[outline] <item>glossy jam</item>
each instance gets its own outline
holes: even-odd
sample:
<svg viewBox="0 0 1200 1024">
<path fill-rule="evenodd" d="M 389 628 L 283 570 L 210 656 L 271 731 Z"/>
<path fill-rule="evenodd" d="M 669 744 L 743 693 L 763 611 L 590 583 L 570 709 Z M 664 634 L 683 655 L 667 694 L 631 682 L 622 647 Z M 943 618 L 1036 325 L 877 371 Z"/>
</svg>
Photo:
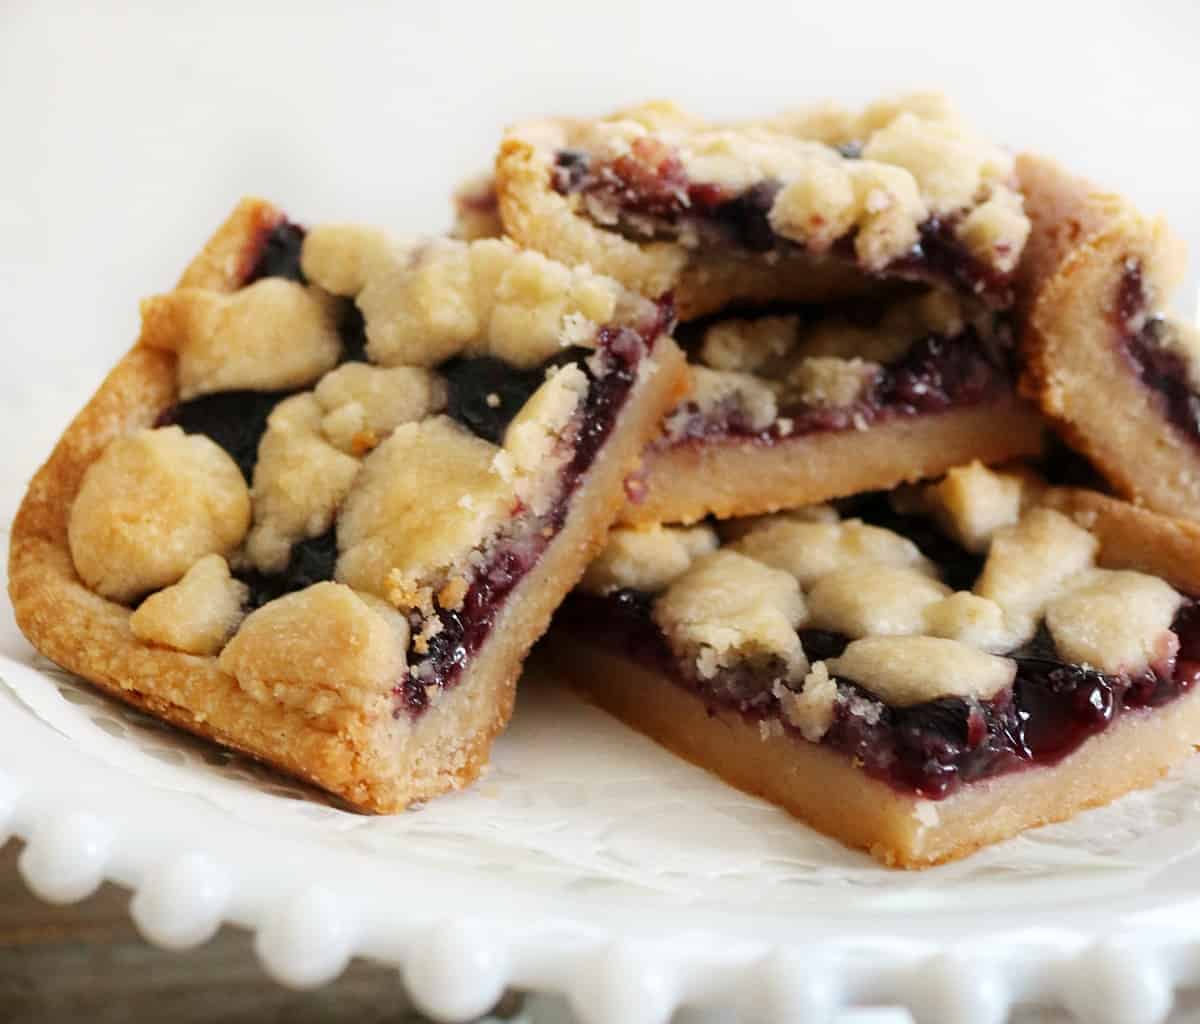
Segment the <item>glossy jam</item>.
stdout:
<svg viewBox="0 0 1200 1024">
<path fill-rule="evenodd" d="M 471 583 L 459 610 L 437 609 L 442 629 L 430 641 L 428 654 L 413 662 L 410 672 L 395 690 L 405 710 L 411 715 L 419 714 L 428 704 L 430 686 L 443 688 L 454 684 L 472 656 L 481 648 L 511 592 L 535 564 L 565 521 L 572 498 L 611 432 L 632 388 L 643 344 L 639 338 L 636 352 L 620 344 L 630 342 L 623 330 L 601 329 L 600 348 L 614 355 L 615 368 L 590 382 L 571 459 L 563 471 L 558 497 L 543 518 L 543 528 L 510 545 L 499 547 Z"/>
<path fill-rule="evenodd" d="M 908 707 L 893 707 L 881 702 L 851 679 L 837 680 L 843 699 L 837 706 L 834 722 L 820 742 L 853 758 L 863 770 L 900 790 L 940 800 L 965 783 L 1032 766 L 1055 763 L 1118 719 L 1127 710 L 1160 706 L 1183 694 L 1200 680 L 1200 604 L 1188 601 L 1171 625 L 1180 642 L 1175 660 L 1137 676 L 1109 675 L 1061 660 L 1045 630 L 1031 642 L 1009 654 L 1018 665 L 1014 686 L 988 702 L 949 697 Z M 776 720 L 799 742 L 806 742 L 783 718 L 769 679 L 741 668 L 702 680 L 675 656 L 652 618 L 652 597 L 627 589 L 602 597 L 575 592 L 558 615 L 563 627 L 617 652 L 693 691 L 714 709 L 733 710 L 753 720 Z M 923 521 L 894 515 L 880 496 L 871 495 L 847 504 L 842 512 L 902 532 L 938 564 L 947 583 L 957 588 L 970 587 L 982 564 Z M 799 633 L 806 654 L 813 662 L 840 656 L 849 640 L 833 632 L 803 629 Z"/>
<path fill-rule="evenodd" d="M 675 445 L 724 439 L 753 439 L 764 445 L 821 432 L 862 429 L 884 420 L 930 414 L 972 405 L 1011 391 L 1015 368 L 1010 347 L 986 344 L 973 327 L 954 337 L 931 335 L 916 341 L 900 359 L 885 366 L 856 402 L 846 406 L 831 408 L 802 404 L 782 404 L 775 422 L 764 430 L 754 430 L 736 403 L 702 412 L 692 405 L 693 416 L 682 423 L 669 440 L 659 443 Z"/>
<path fill-rule="evenodd" d="M 1128 262 L 1120 283 L 1115 310 L 1117 321 L 1119 343 L 1141 382 L 1156 395 L 1160 410 L 1176 429 L 1193 443 L 1200 446 L 1200 395 L 1191 387 L 1189 370 L 1183 357 L 1169 346 L 1167 335 L 1174 327 L 1161 315 L 1147 315 L 1147 302 L 1141 265 L 1136 262 Z"/>
<path fill-rule="evenodd" d="M 616 227 L 635 238 L 677 238 L 685 229 L 703 245 L 729 245 L 753 253 L 801 251 L 803 246 L 774 234 L 768 215 L 782 183 L 766 179 L 739 193 L 722 186 L 690 181 L 675 150 L 654 138 L 636 139 L 628 153 L 608 161 L 594 159 L 584 151 L 569 148 L 558 153 L 551 174 L 551 186 L 562 195 L 580 194 L 617 215 Z M 986 298 L 1000 307 L 1012 304 L 1012 278 L 975 258 L 957 236 L 955 219 L 931 217 L 919 226 L 919 239 L 907 253 L 873 276 L 940 282 Z M 848 262 L 854 262 L 853 237 L 848 234 L 835 245 L 834 252 Z M 842 150 L 846 157 L 857 160 L 861 149 L 852 142 Z"/>
</svg>

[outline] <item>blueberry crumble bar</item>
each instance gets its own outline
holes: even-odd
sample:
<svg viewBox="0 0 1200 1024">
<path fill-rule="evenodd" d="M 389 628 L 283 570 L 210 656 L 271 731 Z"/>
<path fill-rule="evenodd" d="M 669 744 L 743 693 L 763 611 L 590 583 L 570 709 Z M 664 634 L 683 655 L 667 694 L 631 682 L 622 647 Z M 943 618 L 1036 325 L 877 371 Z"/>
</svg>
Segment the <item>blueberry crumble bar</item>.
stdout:
<svg viewBox="0 0 1200 1024">
<path fill-rule="evenodd" d="M 1083 490 L 1051 488 L 1027 469 L 994 470 L 972 462 L 934 482 L 771 515 L 680 527 L 617 528 L 556 620 L 545 651 L 561 673 L 595 702 L 671 749 L 747 791 L 763 795 L 821 830 L 892 865 L 917 868 L 960 856 L 1038 824 L 1061 819 L 1150 783 L 1193 752 L 1200 737 L 1200 604 L 1200 527 Z"/>
<path fill-rule="evenodd" d="M 20 628 L 46 656 L 134 705 L 310 780 L 364 810 L 391 811 L 473 780 L 511 711 L 515 681 L 526 654 L 594 553 L 624 498 L 622 479 L 687 382 L 683 358 L 669 336 L 673 311 L 584 268 L 572 269 L 504 241 L 396 240 L 371 227 L 295 225 L 264 201 L 246 200 L 192 262 L 175 290 L 144 302 L 142 335 L 72 424 L 30 486 L 11 533 L 10 590 Z"/>
<path fill-rule="evenodd" d="M 1023 155 L 1017 163 L 1034 227 L 1021 276 L 1022 302 L 1027 306 L 1022 387 L 1076 448 L 1086 455 L 1120 495 L 1168 515 L 1200 518 L 1200 331 L 1166 312 L 1168 300 L 1183 273 L 1183 249 L 1161 220 L 1145 217 L 1121 197 L 1102 191 L 1043 158 Z"/>
<path fill-rule="evenodd" d="M 980 136 L 940 94 L 914 94 L 852 112 L 827 104 L 763 120 L 724 124 L 705 121 L 667 102 L 651 103 L 592 120 L 545 120 L 517 125 L 506 134 L 496 161 L 496 185 L 503 228 L 518 242 L 566 262 L 587 264 L 650 297 L 672 293 L 683 321 L 711 313 L 735 303 L 812 302 L 876 291 L 903 281 L 932 282 L 1003 308 L 1011 302 L 1013 275 L 1029 231 L 1009 153 Z"/>
<path fill-rule="evenodd" d="M 894 486 L 932 476 L 973 458 L 992 463 L 1039 452 L 1044 426 L 1035 408 L 1015 395 L 1017 368 L 1014 328 L 1009 314 L 943 288 L 872 301 L 864 300 L 806 308 L 797 312 L 694 321 L 678 331 L 693 370 L 693 391 L 664 421 L 664 434 L 648 448 L 641 469 L 627 483 L 630 499 L 621 518 L 628 523 L 693 522 L 710 515 L 722 517 L 763 513 Z"/>
</svg>

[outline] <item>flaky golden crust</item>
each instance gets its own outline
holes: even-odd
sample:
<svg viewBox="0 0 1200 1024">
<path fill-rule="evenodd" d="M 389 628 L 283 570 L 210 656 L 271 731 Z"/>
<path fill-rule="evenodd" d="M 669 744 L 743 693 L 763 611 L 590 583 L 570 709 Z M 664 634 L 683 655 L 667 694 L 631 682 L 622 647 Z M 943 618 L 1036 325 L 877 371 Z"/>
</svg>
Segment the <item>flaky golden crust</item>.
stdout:
<svg viewBox="0 0 1200 1024">
<path fill-rule="evenodd" d="M 720 518 L 761 514 L 872 490 L 882 490 L 939 474 L 956 465 L 971 461 L 996 462 L 1040 452 L 1044 427 L 1035 409 L 1007 394 L 991 402 L 938 414 L 896 419 L 859 431 L 820 432 L 764 446 L 750 441 L 722 443 L 702 441 L 647 451 L 640 477 L 643 497 L 626 505 L 620 518 L 624 523 L 693 522 L 712 514 Z"/>
<path fill-rule="evenodd" d="M 657 673 L 556 627 L 539 650 L 557 675 L 588 699 L 681 756 L 743 790 L 776 803 L 815 828 L 894 867 L 917 869 L 964 857 L 978 849 L 1037 826 L 1067 819 L 1087 808 L 1105 804 L 1130 791 L 1153 784 L 1200 746 L 1200 694 L 1189 693 L 1166 707 L 1129 713 L 1057 764 L 1004 775 L 965 786 L 945 800 L 933 802 L 896 790 L 864 773 L 845 755 L 785 733 L 763 734 L 756 722 L 733 711 L 709 707 L 703 699 Z"/>
<path fill-rule="evenodd" d="M 116 367 L 70 426 L 30 485 L 12 528 L 8 586 L 20 629 L 45 656 L 111 694 L 201 736 L 220 742 L 332 791 L 359 809 L 386 813 L 467 783 L 478 776 L 494 738 L 511 715 L 515 682 L 527 650 L 546 627 L 554 607 L 582 573 L 624 498 L 622 480 L 663 415 L 682 395 L 686 373 L 682 355 L 670 339 L 659 339 L 653 359 L 643 364 L 626 411 L 572 501 L 567 523 L 497 616 L 492 640 L 456 685 L 436 698 L 430 710 L 411 724 L 388 713 L 343 715 L 335 729 L 320 728 L 303 712 L 252 698 L 218 667 L 217 658 L 189 655 L 140 643 L 130 632 L 130 610 L 88 591 L 75 572 L 67 542 L 68 516 L 86 469 L 117 435 L 154 424 L 177 400 L 175 355 L 143 337 Z M 259 237 L 282 219 L 265 201 L 248 200 L 241 203 L 183 275 L 181 285 L 232 292 L 244 277 Z"/>
<path fill-rule="evenodd" d="M 722 253 L 717 259 L 670 242 L 635 243 L 574 213 L 567 199 L 549 187 L 554 152 L 565 145 L 574 121 L 564 120 L 540 121 L 520 126 L 507 133 L 497 156 L 495 185 L 503 229 L 517 242 L 568 264 L 584 264 L 645 295 L 657 298 L 671 292 L 680 319 L 687 320 L 715 312 L 736 302 L 747 303 L 827 301 L 870 291 L 879 287 L 851 266 L 836 260 L 798 255 L 779 260 Z"/>
<path fill-rule="evenodd" d="M 1122 199 L 1071 176 L 1048 160 L 1022 155 L 1017 164 L 1033 229 L 1020 271 L 1019 292 L 1024 324 L 1022 393 L 1035 400 L 1071 445 L 1087 455 L 1121 495 L 1170 515 L 1200 517 L 1200 452 L 1162 416 L 1150 391 L 1133 375 L 1120 347 L 1122 329 L 1116 303 L 1128 260 L 1139 265 L 1150 312 L 1161 309 L 1182 271 L 1182 251 L 1162 221 L 1144 217 Z"/>
</svg>

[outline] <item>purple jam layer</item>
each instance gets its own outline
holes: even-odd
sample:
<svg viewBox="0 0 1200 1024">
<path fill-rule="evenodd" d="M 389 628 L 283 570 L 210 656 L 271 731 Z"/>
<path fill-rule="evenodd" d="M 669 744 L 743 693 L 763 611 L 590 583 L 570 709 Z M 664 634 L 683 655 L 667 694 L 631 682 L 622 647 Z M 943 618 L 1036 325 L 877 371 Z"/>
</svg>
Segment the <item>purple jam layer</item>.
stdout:
<svg viewBox="0 0 1200 1024">
<path fill-rule="evenodd" d="M 1173 662 L 1135 677 L 1108 675 L 1060 660 L 1047 633 L 1008 655 L 1018 663 L 1014 686 L 988 701 L 948 698 L 898 708 L 881 702 L 853 680 L 836 679 L 841 696 L 832 725 L 819 742 L 853 759 L 868 774 L 902 791 L 938 801 L 965 784 L 1030 767 L 1057 763 L 1092 736 L 1104 731 L 1126 711 L 1161 706 L 1186 692 L 1200 680 L 1200 605 L 1190 601 L 1181 609 L 1172 626 L 1181 643 Z M 557 618 L 560 624 L 603 649 L 617 652 L 699 696 L 713 710 L 735 711 L 750 720 L 778 722 L 797 742 L 808 742 L 787 721 L 770 686 L 774 680 L 746 670 L 721 671 L 713 679 L 701 679 L 675 656 L 651 616 L 652 596 L 627 589 L 602 597 L 575 592 L 564 604 Z M 849 641 L 845 636 L 825 631 L 799 630 L 799 636 L 811 662 L 839 656 Z M 873 710 L 868 716 L 861 713 L 864 704 Z"/>
<path fill-rule="evenodd" d="M 752 253 L 799 253 L 804 246 L 776 234 L 769 223 L 769 213 L 782 184 L 773 180 L 762 181 L 739 193 L 717 185 L 690 181 L 676 151 L 658 140 L 643 137 L 632 144 L 630 152 L 610 161 L 598 160 L 579 149 L 560 150 L 551 173 L 551 186 L 562 195 L 581 194 L 618 213 L 617 228 L 640 240 L 678 238 L 684 228 L 695 234 L 702 246 L 730 246 Z M 919 226 L 919 239 L 906 254 L 870 276 L 941 283 L 986 299 L 998 306 L 1012 305 L 1012 277 L 976 259 L 956 235 L 956 219 L 931 217 Z M 832 251 L 848 263 L 856 263 L 852 233 L 839 240 Z M 839 148 L 845 157 L 856 159 L 862 150 L 856 143 Z"/>
<path fill-rule="evenodd" d="M 734 399 L 727 407 L 702 411 L 696 405 L 682 407 L 694 413 L 659 444 L 665 446 L 724 440 L 753 440 L 764 445 L 822 432 L 862 429 L 887 420 L 931 414 L 974 405 L 1012 391 L 1016 371 L 1012 345 L 987 341 L 972 327 L 953 337 L 931 335 L 916 341 L 900 359 L 883 367 L 858 400 L 847 406 L 829 408 L 801 403 L 781 404 L 776 421 L 764 430 L 755 430 Z M 782 430 L 781 421 L 787 421 L 788 431 Z M 1008 337 L 1007 326 L 1001 334 Z"/>
<path fill-rule="evenodd" d="M 1115 309 L 1118 329 L 1118 343 L 1131 366 L 1144 386 L 1156 396 L 1159 411 L 1182 435 L 1195 445 L 1200 446 L 1200 395 L 1191 386 L 1188 368 L 1183 357 L 1170 346 L 1169 333 L 1174 329 L 1169 321 L 1161 315 L 1147 315 L 1148 299 L 1145 291 L 1142 266 L 1137 261 L 1128 261 L 1119 286 Z"/>
<path fill-rule="evenodd" d="M 427 709 L 432 692 L 454 686 L 471 658 L 481 649 L 513 590 L 538 561 L 565 522 L 572 498 L 610 435 L 636 381 L 638 365 L 670 320 L 670 313 L 643 335 L 628 328 L 601 327 L 597 348 L 609 357 L 610 368 L 598 378 L 581 362 L 590 379 L 571 458 L 562 472 L 558 496 L 548 512 L 521 539 L 498 547 L 477 574 L 458 609 L 435 609 L 442 628 L 430 639 L 428 653 L 411 663 L 409 672 L 396 688 L 398 711 L 415 718 Z"/>
</svg>

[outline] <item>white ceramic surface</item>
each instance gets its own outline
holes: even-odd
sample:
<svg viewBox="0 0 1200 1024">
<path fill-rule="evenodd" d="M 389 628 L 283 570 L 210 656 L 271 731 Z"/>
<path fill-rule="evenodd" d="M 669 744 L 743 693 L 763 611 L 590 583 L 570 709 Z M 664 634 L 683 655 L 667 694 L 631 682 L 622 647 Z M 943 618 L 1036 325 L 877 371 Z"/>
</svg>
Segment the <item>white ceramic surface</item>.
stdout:
<svg viewBox="0 0 1200 1024">
<path fill-rule="evenodd" d="M 489 776 L 473 790 L 395 819 L 357 819 L 257 769 L 117 708 L 34 659 L 3 611 L 0 621 L 0 832 L 28 839 L 20 869 L 40 897 L 79 900 L 107 877 L 133 889 L 132 915 L 149 940 L 176 949 L 204 941 L 224 919 L 254 927 L 263 964 L 289 985 L 320 985 L 358 953 L 399 965 L 418 1002 L 448 1020 L 482 1011 L 506 983 L 564 993 L 586 1023 L 660 1021 L 678 1004 L 740 1011 L 747 1020 L 818 1020 L 836 1008 L 893 1002 L 909 1006 L 919 1022 L 999 1021 L 1013 1001 L 1071 1007 L 1083 1021 L 1161 1021 L 1174 986 L 1200 983 L 1200 837 L 1192 820 L 1200 779 L 1196 767 L 1157 791 L 919 877 L 890 875 L 674 759 L 547 686 L 527 686 Z M 243 2 L 180 6 L 5 3 L 0 10 L 0 520 L 7 521 L 34 467 L 135 332 L 137 297 L 165 287 L 240 193 L 261 192 L 304 219 L 363 218 L 418 231 L 446 225 L 448 183 L 485 164 L 499 124 L 526 114 L 599 110 L 650 95 L 672 95 L 713 114 L 761 111 L 829 93 L 853 102 L 896 87 L 944 86 L 991 131 L 1018 146 L 1044 149 L 1169 216 L 1194 249 L 1200 239 L 1194 170 L 1200 9 L 1189 3 L 871 3 L 815 5 L 743 1 L 730 11 L 693 3 L 331 5 Z"/>
</svg>

